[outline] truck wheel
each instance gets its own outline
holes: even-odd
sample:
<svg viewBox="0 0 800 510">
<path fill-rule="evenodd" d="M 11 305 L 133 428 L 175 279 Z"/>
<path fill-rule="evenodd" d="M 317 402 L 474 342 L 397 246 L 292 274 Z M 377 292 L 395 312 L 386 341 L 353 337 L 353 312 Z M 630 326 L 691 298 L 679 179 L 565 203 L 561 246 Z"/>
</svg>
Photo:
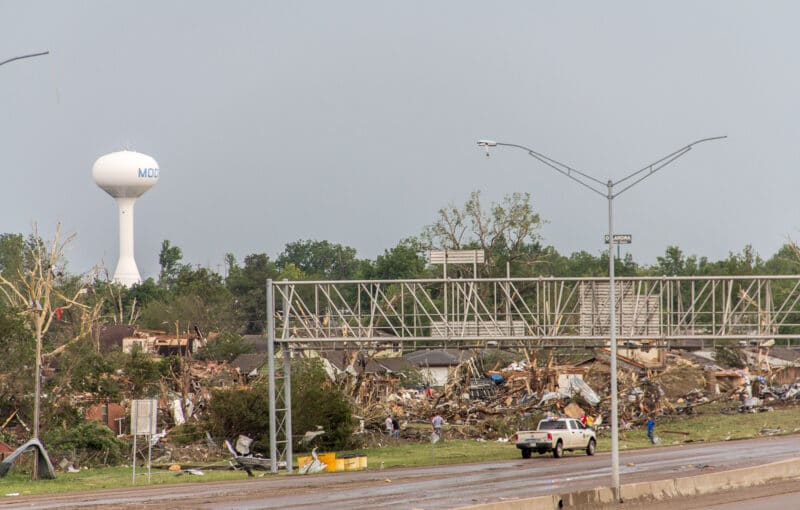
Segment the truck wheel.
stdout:
<svg viewBox="0 0 800 510">
<path fill-rule="evenodd" d="M 522 458 L 527 459 L 531 458 L 532 450 L 527 448 L 521 450 L 522 456 Z"/>
<path fill-rule="evenodd" d="M 553 450 L 553 454 L 554 458 L 561 458 L 563 455 L 563 445 L 561 440 L 559 440 Z"/>
<path fill-rule="evenodd" d="M 586 449 L 586 452 L 588 456 L 593 456 L 595 453 L 596 448 L 596 444 L 595 439 L 590 439 Z"/>
</svg>

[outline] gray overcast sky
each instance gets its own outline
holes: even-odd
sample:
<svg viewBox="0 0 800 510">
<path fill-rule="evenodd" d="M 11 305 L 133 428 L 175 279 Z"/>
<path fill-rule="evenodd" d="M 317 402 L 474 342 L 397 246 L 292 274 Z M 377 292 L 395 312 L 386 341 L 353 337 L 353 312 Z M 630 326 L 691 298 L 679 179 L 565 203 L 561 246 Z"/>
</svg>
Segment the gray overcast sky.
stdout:
<svg viewBox="0 0 800 510">
<path fill-rule="evenodd" d="M 72 271 L 82 271 L 104 259 L 113 272 L 117 255 L 117 219 L 114 201 L 91 182 L 91 166 L 98 156 L 127 147 L 153 156 L 161 166 L 160 182 L 138 202 L 136 210 L 136 257 L 143 277 L 157 275 L 159 245 L 164 238 L 183 248 L 185 260 L 217 268 L 226 252 L 278 254 L 289 241 L 321 238 L 355 247 L 362 257 L 373 257 L 432 222 L 440 206 L 463 203 L 474 189 L 491 202 L 517 190 L 531 192 L 535 208 L 549 222 L 542 231 L 545 242 L 566 254 L 578 250 L 600 252 L 607 221 L 605 201 L 536 162 L 522 151 L 496 150 L 488 160 L 474 143 L 478 137 L 520 143 L 602 178 L 618 178 L 698 138 L 726 134 L 730 139 L 701 146 L 617 199 L 617 231 L 634 235 L 630 251 L 638 262 L 653 263 L 669 244 L 716 260 L 751 243 L 764 258 L 773 254 L 788 236 L 799 237 L 798 150 L 800 3 L 726 1 L 614 2 L 450 1 L 356 2 L 250 1 L 0 1 L 0 59 L 47 48 L 52 55 L 0 67 L 0 164 L 3 174 L 0 232 L 29 232 L 34 221 L 49 235 L 57 219 L 79 236 L 68 254 Z"/>
</svg>

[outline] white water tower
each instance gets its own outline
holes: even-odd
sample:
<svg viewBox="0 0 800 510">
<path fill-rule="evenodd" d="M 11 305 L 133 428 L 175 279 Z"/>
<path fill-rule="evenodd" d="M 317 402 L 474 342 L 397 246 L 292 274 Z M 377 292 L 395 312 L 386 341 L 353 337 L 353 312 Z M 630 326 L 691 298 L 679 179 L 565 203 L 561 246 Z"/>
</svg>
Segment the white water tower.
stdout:
<svg viewBox="0 0 800 510">
<path fill-rule="evenodd" d="M 119 258 L 114 276 L 114 281 L 128 287 L 142 281 L 134 258 L 134 232 L 133 219 L 135 202 L 141 195 L 157 183 L 159 176 L 159 168 L 157 162 L 151 157 L 134 151 L 119 151 L 101 157 L 94 163 L 92 172 L 95 183 L 115 199 L 119 209 Z"/>
</svg>

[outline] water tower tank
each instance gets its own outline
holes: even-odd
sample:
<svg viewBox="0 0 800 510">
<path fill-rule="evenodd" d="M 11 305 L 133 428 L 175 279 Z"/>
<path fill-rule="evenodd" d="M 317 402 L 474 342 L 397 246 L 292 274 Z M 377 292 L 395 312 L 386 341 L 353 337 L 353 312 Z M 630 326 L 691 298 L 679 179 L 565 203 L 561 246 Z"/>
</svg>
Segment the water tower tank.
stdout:
<svg viewBox="0 0 800 510">
<path fill-rule="evenodd" d="M 116 200 L 119 210 L 119 258 L 113 280 L 128 287 L 142 281 L 134 257 L 134 237 L 133 218 L 135 201 L 145 192 L 158 182 L 159 176 L 159 168 L 157 163 L 151 156 L 131 151 L 119 151 L 101 157 L 93 164 L 93 177 L 96 184 Z"/>
</svg>

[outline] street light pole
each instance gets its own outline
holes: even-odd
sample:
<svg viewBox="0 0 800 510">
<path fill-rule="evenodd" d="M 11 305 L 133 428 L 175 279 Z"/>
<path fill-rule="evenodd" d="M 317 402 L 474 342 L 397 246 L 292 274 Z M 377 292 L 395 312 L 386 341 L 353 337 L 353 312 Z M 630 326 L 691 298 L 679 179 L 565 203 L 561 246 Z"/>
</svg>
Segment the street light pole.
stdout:
<svg viewBox="0 0 800 510">
<path fill-rule="evenodd" d="M 485 155 L 489 156 L 491 147 L 504 146 L 522 149 L 539 161 L 594 192 L 606 198 L 608 203 L 608 238 L 609 282 L 609 340 L 610 344 L 611 442 L 612 472 L 612 488 L 615 500 L 620 503 L 619 445 L 618 393 L 617 388 L 617 347 L 616 314 L 615 271 L 613 252 L 614 225 L 613 200 L 622 193 L 690 151 L 693 146 L 705 142 L 727 138 L 726 135 L 701 139 L 686 145 L 654 162 L 616 181 L 608 179 L 605 183 L 590 175 L 572 168 L 522 145 L 485 140 L 480 140 L 476 143 L 487 150 Z M 625 183 L 621 190 L 615 192 L 615 186 Z"/>
<path fill-rule="evenodd" d="M 36 340 L 35 381 L 35 391 L 33 431 L 33 439 L 39 439 L 40 427 L 41 388 L 41 371 L 42 349 L 43 334 L 42 333 L 43 327 L 42 323 L 43 319 L 41 312 L 37 312 L 35 318 Z"/>
<path fill-rule="evenodd" d="M 36 339 L 35 380 L 34 411 L 33 434 L 34 439 L 39 439 L 40 421 L 41 383 L 42 320 L 41 314 L 37 314 L 35 319 Z M 0 62 L 0 66 L 22 59 L 31 58 L 48 55 L 49 51 L 39 52 L 12 57 Z M 31 476 L 32 480 L 38 479 L 38 454 L 34 454 L 33 459 L 33 466 Z"/>
</svg>

